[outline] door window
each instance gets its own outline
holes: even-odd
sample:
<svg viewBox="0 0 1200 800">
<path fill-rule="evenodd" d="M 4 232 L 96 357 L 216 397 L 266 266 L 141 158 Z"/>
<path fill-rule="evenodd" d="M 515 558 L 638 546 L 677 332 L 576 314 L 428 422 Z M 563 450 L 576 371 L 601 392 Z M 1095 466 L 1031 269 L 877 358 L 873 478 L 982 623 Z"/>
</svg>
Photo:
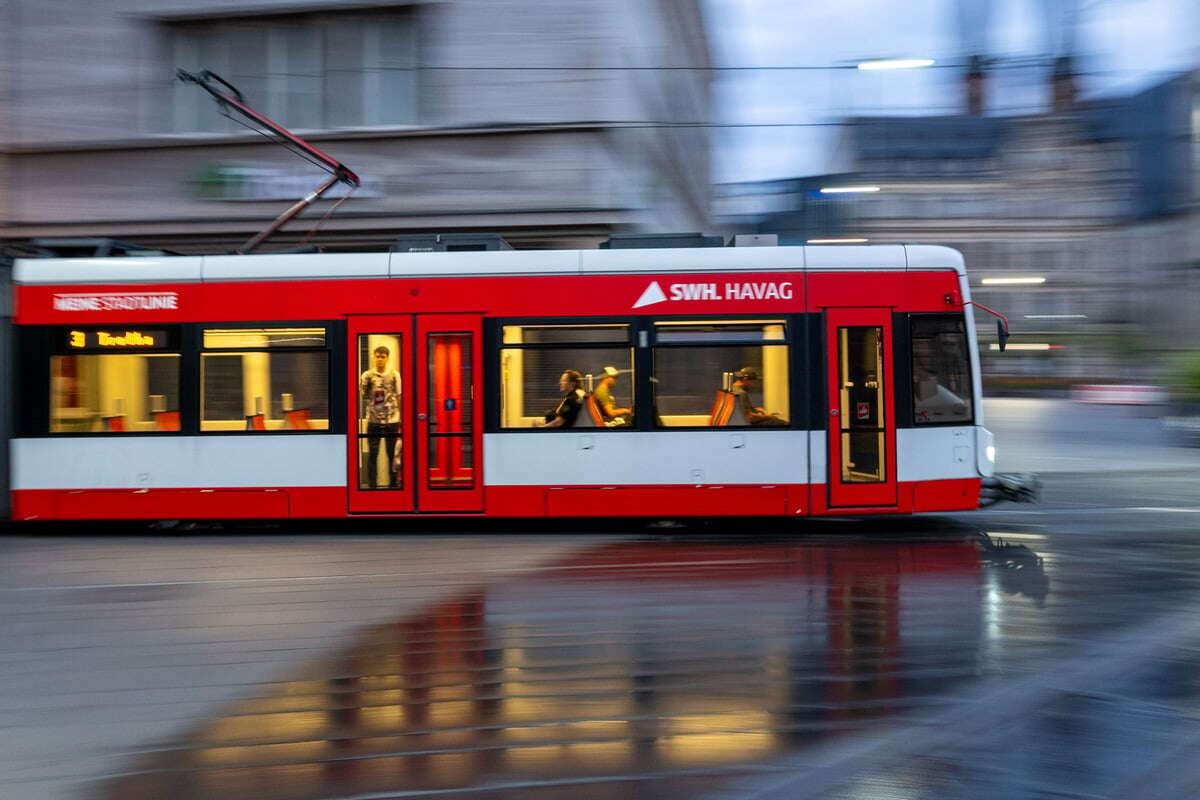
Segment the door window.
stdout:
<svg viewBox="0 0 1200 800">
<path fill-rule="evenodd" d="M 430 333 L 427 340 L 428 394 L 428 424 L 427 487 L 433 490 L 474 489 L 476 477 L 472 422 L 474 417 L 472 373 L 474 368 L 471 333 Z"/>
<path fill-rule="evenodd" d="M 403 467 L 402 344 L 403 338 L 400 333 L 370 333 L 357 336 L 358 369 L 359 373 L 357 394 L 358 448 L 358 488 L 365 490 L 403 489 Z"/>
<path fill-rule="evenodd" d="M 841 446 L 841 479 L 843 483 L 880 483 L 886 481 L 885 419 L 883 353 L 883 329 L 875 326 L 838 327 L 839 389 L 839 411 Z"/>
</svg>

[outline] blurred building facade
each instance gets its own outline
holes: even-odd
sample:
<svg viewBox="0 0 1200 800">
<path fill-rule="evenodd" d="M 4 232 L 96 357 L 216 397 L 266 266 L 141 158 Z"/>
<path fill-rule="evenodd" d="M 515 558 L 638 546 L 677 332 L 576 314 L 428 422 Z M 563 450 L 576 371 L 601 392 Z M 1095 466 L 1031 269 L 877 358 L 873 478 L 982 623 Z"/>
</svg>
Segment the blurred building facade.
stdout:
<svg viewBox="0 0 1200 800">
<path fill-rule="evenodd" d="M 985 374 L 998 381 L 1035 386 L 1087 380 L 1155 380 L 1163 366 L 1152 354 L 1200 347 L 1200 317 L 1191 312 L 1200 302 L 1200 73 L 1185 74 L 1130 97 L 1082 103 L 1063 97 L 1060 74 L 1054 74 L 1055 106 L 1049 113 L 1016 117 L 958 116 L 848 119 L 843 143 L 853 162 L 852 174 L 718 187 L 715 205 L 736 228 L 778 232 L 782 241 L 797 243 L 816 237 L 866 238 L 873 243 L 922 242 L 945 244 L 964 252 L 975 299 L 1010 316 L 1015 344 L 1054 346 L 1050 350 L 1018 349 L 1001 355 L 986 349 L 995 339 L 991 318 L 979 315 Z M 850 183 L 881 187 L 874 193 L 822 195 L 819 188 Z M 1042 284 L 994 284 L 994 280 L 1044 277 Z"/>
<path fill-rule="evenodd" d="M 363 185 L 324 227 L 319 241 L 339 248 L 379 247 L 404 231 L 495 231 L 526 247 L 592 244 L 614 231 L 703 230 L 709 221 L 709 129 L 671 124 L 709 119 L 710 55 L 698 0 L 454 0 L 378 3 L 277 0 L 9 0 L 0 12 L 5 42 L 0 60 L 0 237 L 109 236 L 177 249 L 236 247 L 320 182 L 323 173 L 218 114 L 214 101 L 198 87 L 172 81 L 176 68 L 212 70 L 236 85 L 252 106 L 297 132 L 363 176 Z M 296 242 L 332 202 L 323 201 L 273 241 Z"/>
</svg>

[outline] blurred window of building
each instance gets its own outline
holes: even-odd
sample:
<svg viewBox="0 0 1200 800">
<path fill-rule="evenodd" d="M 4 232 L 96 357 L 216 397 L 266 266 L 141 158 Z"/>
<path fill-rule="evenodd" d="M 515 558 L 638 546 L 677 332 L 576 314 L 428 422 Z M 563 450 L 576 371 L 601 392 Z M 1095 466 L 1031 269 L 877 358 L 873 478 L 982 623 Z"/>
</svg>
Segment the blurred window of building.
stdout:
<svg viewBox="0 0 1200 800">
<path fill-rule="evenodd" d="M 963 193 L 944 199 L 945 217 L 972 218 L 978 216 L 980 203 L 975 195 Z"/>
<path fill-rule="evenodd" d="M 324 327 L 285 327 L 277 328 L 204 329 L 201 359 L 201 431 L 327 430 L 329 426 L 329 388 L 330 384 L 328 338 Z"/>
<path fill-rule="evenodd" d="M 391 8 L 377 11 L 335 11 L 319 14 L 278 15 L 171 22 L 163 25 L 171 66 L 194 71 L 209 69 L 238 87 L 250 105 L 291 129 L 323 129 L 409 125 L 417 123 L 417 44 L 414 12 L 406 9 Z M 236 133 L 245 130 L 221 116 L 212 98 L 192 85 L 176 84 L 165 129 L 179 133 L 207 132 Z"/>
<path fill-rule="evenodd" d="M 899 215 L 900 204 L 894 195 L 885 195 L 881 194 L 870 197 L 869 202 L 864 201 L 858 205 L 863 206 L 869 205 L 877 209 L 876 213 L 878 217 L 885 218 L 893 218 Z"/>
<path fill-rule="evenodd" d="M 1200 71 L 1194 77 L 1193 103 L 1191 124 L 1193 145 L 1193 169 L 1194 173 L 1193 186 L 1193 200 L 1200 204 Z"/>
</svg>

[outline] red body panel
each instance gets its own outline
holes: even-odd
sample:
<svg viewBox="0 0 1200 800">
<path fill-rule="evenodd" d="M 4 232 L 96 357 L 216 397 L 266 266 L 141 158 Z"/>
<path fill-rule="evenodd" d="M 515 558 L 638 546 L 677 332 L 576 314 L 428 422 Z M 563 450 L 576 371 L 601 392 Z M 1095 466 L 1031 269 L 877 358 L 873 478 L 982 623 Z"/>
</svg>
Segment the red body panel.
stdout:
<svg viewBox="0 0 1200 800">
<path fill-rule="evenodd" d="M 899 483 L 900 501 L 898 508 L 828 508 L 824 485 L 694 487 L 690 486 L 600 487 L 486 486 L 486 517 L 543 517 L 752 516 L 816 516 L 851 513 L 857 515 L 959 510 L 975 507 L 980 489 L 979 478 Z M 249 489 L 59 490 L 19 490 L 12 492 L 14 520 L 86 519 L 220 519 L 347 518 L 346 491 L 340 487 L 293 487 Z M 475 516 L 480 515 L 445 512 L 435 516 Z M 374 513 L 370 516 L 404 517 L 409 515 Z"/>
<path fill-rule="evenodd" d="M 807 302 L 803 290 L 805 274 L 771 273 L 573 276 L 569 275 L 342 280 L 90 286 L 88 292 L 120 295 L 175 293 L 177 308 L 139 311 L 55 311 L 54 295 L 80 293 L 80 287 L 21 285 L 16 287 L 16 323 L 21 324 L 130 324 L 325 319 L 364 314 L 380 315 L 471 312 L 511 316 L 544 316 L 568 308 L 572 314 L 613 316 L 678 314 L 801 313 L 829 306 L 890 307 L 897 311 L 951 311 L 963 308 L 957 301 L 947 305 L 945 295 L 958 296 L 957 274 L 950 272 L 906 273 L 841 273 L 809 273 Z M 636 309 L 632 305 L 653 280 L 665 285 L 719 282 L 795 284 L 793 299 L 670 300 Z"/>
</svg>

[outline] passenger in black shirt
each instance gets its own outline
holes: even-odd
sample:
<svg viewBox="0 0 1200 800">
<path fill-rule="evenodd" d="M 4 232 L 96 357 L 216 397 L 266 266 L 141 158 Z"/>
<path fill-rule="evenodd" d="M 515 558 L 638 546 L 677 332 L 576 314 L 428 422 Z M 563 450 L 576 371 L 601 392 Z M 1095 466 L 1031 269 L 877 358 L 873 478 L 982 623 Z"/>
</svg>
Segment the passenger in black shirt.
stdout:
<svg viewBox="0 0 1200 800">
<path fill-rule="evenodd" d="M 575 370 L 565 370 L 559 378 L 559 389 L 563 393 L 560 401 L 556 408 L 546 413 L 544 423 L 538 426 L 549 428 L 564 427 L 568 428 L 574 426 L 584 402 L 585 393 L 582 388 L 583 380 L 582 374 Z"/>
</svg>

